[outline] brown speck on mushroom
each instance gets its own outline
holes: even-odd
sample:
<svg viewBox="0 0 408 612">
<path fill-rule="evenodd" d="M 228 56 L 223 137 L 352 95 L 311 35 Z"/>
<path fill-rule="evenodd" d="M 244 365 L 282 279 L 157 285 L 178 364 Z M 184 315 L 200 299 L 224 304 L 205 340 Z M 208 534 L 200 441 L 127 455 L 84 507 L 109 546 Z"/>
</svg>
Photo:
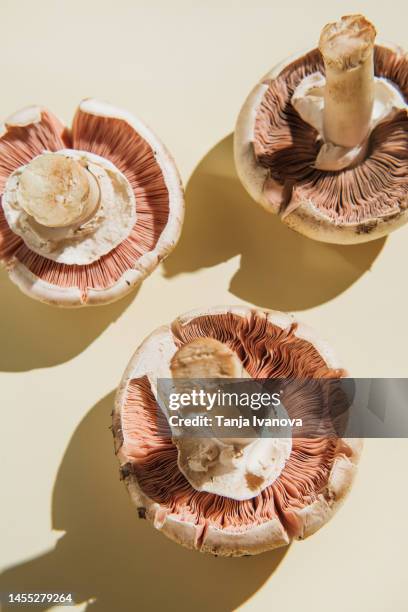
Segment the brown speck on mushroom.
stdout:
<svg viewBox="0 0 408 612">
<path fill-rule="evenodd" d="M 264 480 L 262 477 L 256 475 L 249 472 L 248 471 L 245 475 L 246 480 L 248 485 L 250 489 L 254 490 L 258 490 L 259 487 L 263 484 Z"/>
<path fill-rule="evenodd" d="M 121 466 L 120 469 L 120 476 L 121 480 L 128 478 L 132 472 L 132 464 L 128 462 L 127 464 Z"/>
<path fill-rule="evenodd" d="M 146 508 L 142 507 L 138 507 L 140 508 L 137 508 L 138 513 L 138 517 L 141 519 L 146 519 Z"/>
<path fill-rule="evenodd" d="M 361 234 L 362 233 L 368 234 L 369 233 L 374 230 L 377 225 L 378 224 L 375 221 L 369 222 L 361 224 L 357 226 L 357 233 Z"/>
</svg>

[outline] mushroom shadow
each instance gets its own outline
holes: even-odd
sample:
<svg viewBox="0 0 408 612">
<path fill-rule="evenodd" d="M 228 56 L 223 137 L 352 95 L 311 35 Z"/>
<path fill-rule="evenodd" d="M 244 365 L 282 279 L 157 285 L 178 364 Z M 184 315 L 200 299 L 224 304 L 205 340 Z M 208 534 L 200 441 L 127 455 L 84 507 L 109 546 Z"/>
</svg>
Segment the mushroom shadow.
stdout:
<svg viewBox="0 0 408 612">
<path fill-rule="evenodd" d="M 80 353 L 101 334 L 108 325 L 113 322 L 123 313 L 133 300 L 137 291 L 133 291 L 122 299 L 112 304 L 101 306 L 71 309 L 46 305 L 23 294 L 15 284 L 10 281 L 4 268 L 0 274 L 0 371 L 22 371 L 53 366 L 67 361 Z"/>
<path fill-rule="evenodd" d="M 74 432 L 59 469 L 54 487 L 52 505 L 52 527 L 65 532 L 54 548 L 40 556 L 7 569 L 0 578 L 0 592 L 73 592 L 76 602 L 87 602 L 86 610 L 100 612 L 129 612 L 133 610 L 155 611 L 177 608 L 180 612 L 193 610 L 197 612 L 229 612 L 239 606 L 260 588 L 277 567 L 287 552 L 287 547 L 252 557 L 236 558 L 222 558 L 187 550 L 167 539 L 146 521 L 139 518 L 123 484 L 119 480 L 119 472 L 109 425 L 115 395 L 113 391 L 93 407 Z M 35 609 L 48 610 L 50 605 L 42 604 Z M 5 612 L 17 606 L 5 604 Z"/>
<path fill-rule="evenodd" d="M 344 291 L 369 269 L 384 246 L 385 238 L 357 245 L 334 245 L 311 240 L 290 229 L 275 215 L 269 213 L 251 199 L 242 186 L 236 174 L 233 157 L 233 136 L 232 133 L 216 145 L 202 160 L 189 180 L 186 191 L 186 217 L 182 235 L 177 248 L 163 265 L 167 277 L 216 265 L 240 254 L 240 267 L 230 281 L 229 290 L 237 297 L 258 306 L 287 311 L 307 309 L 328 301 Z"/>
</svg>

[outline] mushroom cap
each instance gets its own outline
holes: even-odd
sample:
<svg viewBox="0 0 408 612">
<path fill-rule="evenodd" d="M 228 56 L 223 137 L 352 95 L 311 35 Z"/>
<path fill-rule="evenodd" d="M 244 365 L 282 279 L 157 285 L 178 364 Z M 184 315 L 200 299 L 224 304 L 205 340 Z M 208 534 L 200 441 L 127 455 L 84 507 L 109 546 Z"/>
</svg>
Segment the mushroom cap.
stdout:
<svg viewBox="0 0 408 612">
<path fill-rule="evenodd" d="M 174 160 L 155 134 L 142 122 L 127 111 L 94 99 L 86 99 L 81 102 L 76 112 L 71 130 L 67 128 L 48 110 L 39 106 L 26 107 L 6 120 L 0 132 L 0 193 L 2 193 L 7 179 L 12 172 L 45 151 L 55 152 L 70 149 L 88 152 L 104 158 L 113 163 L 128 180 L 135 194 L 137 216 L 135 224 L 129 236 L 116 247 L 93 263 L 83 265 L 59 263 L 32 251 L 10 228 L 0 205 L 0 262 L 4 263 L 11 279 L 29 296 L 52 305 L 76 307 L 109 303 L 121 298 L 141 283 L 174 248 L 180 235 L 184 216 L 184 199 L 182 185 Z"/>
<path fill-rule="evenodd" d="M 370 136 L 368 154 L 365 160 L 353 167 L 335 172 L 322 171 L 312 167 L 320 146 L 316 140 L 316 131 L 302 120 L 292 106 L 290 100 L 294 89 L 304 77 L 315 72 L 325 73 L 320 51 L 316 49 L 289 58 L 271 70 L 251 91 L 240 112 L 234 133 L 234 157 L 239 177 L 251 197 L 270 212 L 280 215 L 283 222 L 293 229 L 311 238 L 325 242 L 344 244 L 364 242 L 382 237 L 406 223 L 408 219 L 408 114 L 407 109 L 400 110 L 389 120 L 375 127 Z M 376 76 L 388 79 L 398 86 L 404 97 L 408 101 L 408 56 L 400 47 L 384 42 L 375 46 L 374 65 Z M 261 122 L 268 133 L 260 129 Z"/>
<path fill-rule="evenodd" d="M 255 378 L 270 378 L 289 377 L 294 374 L 305 377 L 338 377 L 346 375 L 331 347 L 309 328 L 295 321 L 294 317 L 281 312 L 259 310 L 242 306 L 222 306 L 188 313 L 157 329 L 143 342 L 131 359 L 118 388 L 113 415 L 113 430 L 115 449 L 120 465 L 120 474 L 141 517 L 146 518 L 169 538 L 188 548 L 225 556 L 237 556 L 259 553 L 286 545 L 293 539 L 303 539 L 316 531 L 329 520 L 346 496 L 354 478 L 362 444 L 357 439 L 294 439 L 290 456 L 281 474 L 272 485 L 250 500 L 239 501 L 209 493 L 195 491 L 177 467 L 177 448 L 171 438 L 164 415 L 157 408 L 157 378 L 170 378 L 170 362 L 177 349 L 200 337 L 210 337 L 222 341 L 235 351 L 251 376 Z"/>
</svg>

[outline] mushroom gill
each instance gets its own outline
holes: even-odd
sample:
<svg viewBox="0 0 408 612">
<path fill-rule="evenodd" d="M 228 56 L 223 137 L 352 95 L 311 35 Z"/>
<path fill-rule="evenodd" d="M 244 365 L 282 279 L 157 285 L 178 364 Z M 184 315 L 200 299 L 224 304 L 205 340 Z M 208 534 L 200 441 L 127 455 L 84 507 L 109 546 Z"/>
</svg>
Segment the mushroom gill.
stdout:
<svg viewBox="0 0 408 612">
<path fill-rule="evenodd" d="M 149 365 L 149 374 L 130 375 L 124 386 L 113 420 L 113 430 L 123 478 L 142 513 L 167 535 L 188 547 L 225 555 L 251 554 L 286 544 L 293 538 L 302 538 L 312 533 L 328 520 L 336 505 L 348 490 L 350 482 L 335 490 L 331 485 L 331 475 L 336 462 L 346 462 L 348 472 L 354 470 L 357 457 L 351 446 L 339 437 L 329 436 L 293 438 L 291 452 L 282 471 L 273 483 L 250 499 L 241 500 L 194 489 L 179 468 L 177 448 L 164 415 L 158 407 L 155 395 L 154 370 Z M 296 335 L 298 331 L 297 323 L 281 327 L 256 310 L 243 316 L 226 311 L 221 314 L 205 314 L 186 320 L 174 322 L 169 329 L 169 339 L 177 350 L 200 338 L 212 338 L 224 344 L 235 353 L 252 378 L 333 379 L 344 376 L 344 370 L 329 365 L 312 342 Z M 286 398 L 285 407 L 290 415 L 299 415 L 306 410 L 309 414 L 319 405 L 318 388 L 309 387 L 307 408 L 299 399 L 299 389 L 294 390 L 292 398 Z M 194 537 L 186 536 L 180 524 L 194 526 Z M 256 528 L 267 530 L 262 538 L 254 533 Z M 142 344 L 137 361 L 146 356 Z M 166 349 L 161 349 L 159 359 L 165 359 Z M 237 534 L 244 539 L 235 542 Z M 152 347 L 146 351 L 160 352 Z M 135 486 L 139 493 L 133 493 Z"/>
<path fill-rule="evenodd" d="M 325 67 L 320 51 L 315 49 L 285 67 L 276 78 L 266 83 L 267 89 L 258 110 L 255 126 L 254 151 L 259 164 L 268 169 L 272 182 L 276 181 L 284 188 L 285 198 L 281 203 L 281 214 L 286 215 L 295 209 L 299 202 L 308 200 L 313 202 L 317 209 L 334 223 L 342 224 L 351 223 L 360 225 L 359 232 L 370 232 L 370 227 L 363 222 L 381 218 L 390 218 L 408 207 L 408 175 L 406 171 L 408 160 L 408 116 L 405 109 L 398 110 L 391 119 L 376 125 L 370 135 L 365 158 L 353 166 L 339 171 L 326 171 L 315 168 L 314 163 L 322 145 L 316 130 L 302 119 L 291 104 L 292 95 L 302 79 L 316 72 L 325 73 Z M 385 47 L 376 45 L 374 53 L 375 76 L 387 79 L 396 85 L 406 100 L 408 100 L 408 60 L 406 55 L 396 53 Z"/>
</svg>

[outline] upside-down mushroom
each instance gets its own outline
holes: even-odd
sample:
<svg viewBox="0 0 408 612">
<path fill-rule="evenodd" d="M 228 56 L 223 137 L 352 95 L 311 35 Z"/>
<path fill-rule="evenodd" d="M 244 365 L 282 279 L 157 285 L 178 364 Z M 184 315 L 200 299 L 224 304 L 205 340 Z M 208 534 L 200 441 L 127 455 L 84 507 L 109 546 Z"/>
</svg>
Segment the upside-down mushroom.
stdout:
<svg viewBox="0 0 408 612">
<path fill-rule="evenodd" d="M 34 106 L 23 109 L 6 120 L 0 134 L 0 262 L 4 263 L 12 280 L 29 296 L 49 304 L 70 307 L 108 303 L 119 299 L 143 280 L 173 248 L 178 239 L 183 221 L 184 203 L 180 179 L 173 159 L 151 130 L 128 112 L 94 99 L 82 101 L 76 113 L 70 130 L 45 108 Z"/>
<path fill-rule="evenodd" d="M 285 61 L 269 72 L 251 92 L 239 114 L 234 137 L 235 161 L 240 179 L 251 196 L 267 210 L 278 215 L 288 226 L 307 236 L 321 241 L 346 244 L 369 241 L 385 235 L 404 224 L 408 219 L 408 56 L 400 47 L 383 43 L 375 45 L 376 29 L 363 15 L 347 15 L 337 22 L 326 25 L 322 30 L 318 48 Z"/>
<path fill-rule="evenodd" d="M 356 469 L 361 447 L 360 441 L 339 436 L 263 438 L 174 437 L 163 412 L 158 406 L 158 379 L 236 378 L 269 379 L 275 378 L 338 379 L 346 374 L 329 346 L 311 330 L 284 313 L 234 306 L 191 312 L 156 330 L 143 342 L 129 363 L 117 393 L 113 415 L 113 434 L 122 477 L 141 518 L 145 518 L 170 538 L 188 548 L 225 556 L 254 554 L 286 545 L 293 539 L 302 539 L 312 534 L 328 521 L 349 491 Z"/>
</svg>

